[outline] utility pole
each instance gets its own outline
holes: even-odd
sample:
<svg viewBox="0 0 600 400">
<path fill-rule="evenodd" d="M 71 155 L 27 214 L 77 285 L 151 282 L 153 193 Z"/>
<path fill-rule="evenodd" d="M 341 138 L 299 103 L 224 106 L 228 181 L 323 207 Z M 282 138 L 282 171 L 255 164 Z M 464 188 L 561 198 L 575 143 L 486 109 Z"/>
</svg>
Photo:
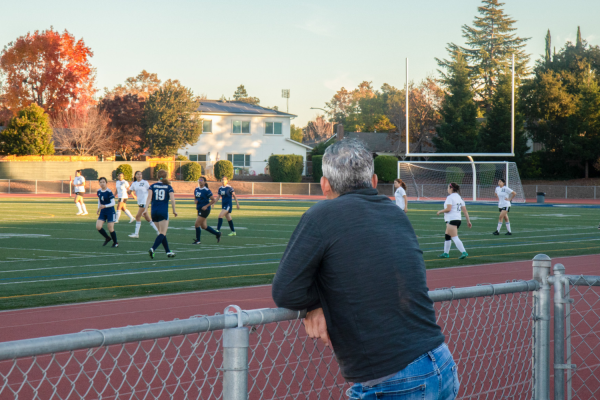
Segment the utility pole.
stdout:
<svg viewBox="0 0 600 400">
<path fill-rule="evenodd" d="M 282 98 L 286 98 L 286 112 L 290 113 L 289 112 L 289 103 L 290 93 L 290 89 L 282 89 Z"/>
</svg>

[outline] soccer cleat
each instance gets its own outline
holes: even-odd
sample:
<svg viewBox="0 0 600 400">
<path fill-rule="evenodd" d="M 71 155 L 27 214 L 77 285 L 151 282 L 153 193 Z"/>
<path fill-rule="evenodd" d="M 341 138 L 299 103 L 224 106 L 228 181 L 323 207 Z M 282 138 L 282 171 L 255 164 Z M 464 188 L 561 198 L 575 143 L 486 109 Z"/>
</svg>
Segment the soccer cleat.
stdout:
<svg viewBox="0 0 600 400">
<path fill-rule="evenodd" d="M 133 223 L 135 220 L 136 222 L 135 218 L 130 218 L 130 219 L 129 223 Z"/>
<path fill-rule="evenodd" d="M 512 233 L 510 232 L 508 232 L 504 235 L 512 235 Z"/>
<path fill-rule="evenodd" d="M 111 241 L 113 240 L 111 239 L 105 239 L 105 243 L 104 241 L 103 246 L 105 246 Z"/>
<path fill-rule="evenodd" d="M 168 252 L 167 255 L 168 258 L 173 258 L 177 255 L 175 253 L 171 251 L 172 252 Z"/>
<path fill-rule="evenodd" d="M 120 222 L 118 221 L 117 219 L 114 223 L 116 224 Z"/>
<path fill-rule="evenodd" d="M 76 217 L 77 216 L 83 215 L 83 212 L 80 212 L 76 213 Z"/>
<path fill-rule="evenodd" d="M 120 245 L 117 243 L 113 243 L 112 247 L 115 248 L 116 248 Z"/>
<path fill-rule="evenodd" d="M 236 236 L 236 232 L 230 232 L 232 233 L 228 234 L 228 236 Z"/>
<path fill-rule="evenodd" d="M 153 248 L 150 248 L 149 252 L 150 258 L 154 259 L 155 253 Z"/>
<path fill-rule="evenodd" d="M 460 255 L 459 259 L 464 259 L 468 257 L 468 253 L 467 252 L 463 252 L 461 256 Z"/>
<path fill-rule="evenodd" d="M 196 239 L 193 240 L 195 241 L 191 244 L 196 245 L 201 244 L 201 241 L 200 241 Z"/>
<path fill-rule="evenodd" d="M 88 212 L 85 212 L 81 214 L 83 216 L 88 215 Z"/>
<path fill-rule="evenodd" d="M 449 254 L 447 253 L 443 253 L 437 257 L 441 258 L 449 258 Z"/>
<path fill-rule="evenodd" d="M 222 234 L 221 233 L 217 231 L 219 233 L 216 235 L 217 241 L 217 243 L 219 243 L 221 239 Z"/>
<path fill-rule="evenodd" d="M 499 231 L 495 231 L 494 230 L 493 235 L 497 235 L 495 236 L 499 235 Z"/>
<path fill-rule="evenodd" d="M 127 235 L 131 238 L 139 238 L 139 235 L 134 233 L 134 234 Z"/>
</svg>

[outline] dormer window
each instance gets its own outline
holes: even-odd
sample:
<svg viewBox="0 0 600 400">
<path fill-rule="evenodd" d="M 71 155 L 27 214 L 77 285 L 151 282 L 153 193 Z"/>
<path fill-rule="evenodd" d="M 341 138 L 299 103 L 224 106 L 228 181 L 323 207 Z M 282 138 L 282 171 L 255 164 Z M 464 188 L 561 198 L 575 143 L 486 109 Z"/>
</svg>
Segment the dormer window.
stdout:
<svg viewBox="0 0 600 400">
<path fill-rule="evenodd" d="M 280 122 L 266 122 L 265 125 L 265 134 L 269 134 L 280 135 L 282 134 L 282 123 Z"/>
</svg>

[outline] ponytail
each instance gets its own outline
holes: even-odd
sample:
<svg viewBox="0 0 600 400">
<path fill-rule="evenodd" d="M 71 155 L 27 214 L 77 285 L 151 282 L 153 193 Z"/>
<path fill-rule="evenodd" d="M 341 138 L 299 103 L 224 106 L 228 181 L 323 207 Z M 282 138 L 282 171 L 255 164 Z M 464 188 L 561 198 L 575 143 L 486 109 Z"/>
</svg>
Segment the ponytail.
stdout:
<svg viewBox="0 0 600 400">
<path fill-rule="evenodd" d="M 460 194 L 460 186 L 457 184 L 453 182 L 448 185 L 452 188 L 452 189 L 454 193 L 456 193 Z"/>
<path fill-rule="evenodd" d="M 204 176 L 202 176 L 199 178 L 204 180 L 204 187 L 208 187 L 207 178 Z"/>
<path fill-rule="evenodd" d="M 158 180 L 162 183 L 166 185 L 170 185 L 170 182 L 168 178 L 168 173 L 166 170 L 162 169 L 160 170 L 159 170 L 157 174 Z"/>
<path fill-rule="evenodd" d="M 407 189 L 406 184 L 401 180 L 403 179 L 396 179 L 395 182 L 396 182 L 406 191 Z"/>
</svg>

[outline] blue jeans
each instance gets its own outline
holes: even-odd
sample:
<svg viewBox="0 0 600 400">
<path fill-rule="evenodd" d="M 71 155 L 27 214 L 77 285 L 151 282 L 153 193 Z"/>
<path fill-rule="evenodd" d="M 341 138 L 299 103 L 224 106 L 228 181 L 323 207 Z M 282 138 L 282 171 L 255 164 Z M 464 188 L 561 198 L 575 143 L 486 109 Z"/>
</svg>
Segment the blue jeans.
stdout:
<svg viewBox="0 0 600 400">
<path fill-rule="evenodd" d="M 437 348 L 420 356 L 405 368 L 389 379 L 374 386 L 365 386 L 361 384 L 354 384 L 346 393 L 351 400 L 373 400 L 377 399 L 404 400 L 452 400 L 456 398 L 459 388 L 459 383 L 456 365 L 446 344 L 443 344 Z"/>
</svg>

